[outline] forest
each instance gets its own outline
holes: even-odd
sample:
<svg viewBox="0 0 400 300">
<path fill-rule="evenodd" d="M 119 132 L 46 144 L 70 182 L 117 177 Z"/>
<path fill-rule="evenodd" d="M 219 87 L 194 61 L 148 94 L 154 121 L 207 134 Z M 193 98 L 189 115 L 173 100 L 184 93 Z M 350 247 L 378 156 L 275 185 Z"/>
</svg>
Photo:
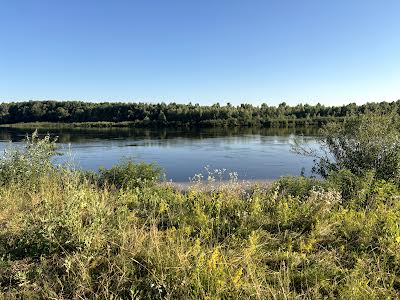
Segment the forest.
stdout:
<svg viewBox="0 0 400 300">
<path fill-rule="evenodd" d="M 290 127 L 321 126 L 335 120 L 342 120 L 346 117 L 361 115 L 370 112 L 375 113 L 379 112 L 384 113 L 400 110 L 400 100 L 392 102 L 369 103 L 361 105 L 353 103 L 341 106 L 332 106 L 301 104 L 290 106 L 283 102 L 276 106 L 271 106 L 264 103 L 258 107 L 250 104 L 243 104 L 236 106 L 230 104 L 224 105 L 216 104 L 209 106 L 194 104 L 160 103 L 156 104 L 148 103 L 133 103 L 111 102 L 93 103 L 77 101 L 50 101 L 4 102 L 0 104 L 0 124 L 28 123 L 33 122 L 68 123 L 79 123 L 83 125 L 96 127 L 107 126 L 158 127 L 178 126 L 206 127 L 223 126 L 227 127 L 246 126 L 275 127 Z"/>
</svg>

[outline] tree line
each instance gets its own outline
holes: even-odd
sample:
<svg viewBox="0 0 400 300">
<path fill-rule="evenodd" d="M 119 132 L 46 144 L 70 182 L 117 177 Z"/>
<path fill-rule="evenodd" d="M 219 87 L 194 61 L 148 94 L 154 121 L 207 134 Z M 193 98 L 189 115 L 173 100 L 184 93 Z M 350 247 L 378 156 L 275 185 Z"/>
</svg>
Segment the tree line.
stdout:
<svg viewBox="0 0 400 300">
<path fill-rule="evenodd" d="M 326 106 L 319 103 L 315 105 L 301 104 L 290 106 L 283 102 L 276 106 L 270 106 L 265 103 L 258 106 L 243 104 L 236 106 L 230 104 L 222 105 L 218 103 L 208 106 L 196 104 L 158 103 L 137 103 L 105 102 L 99 103 L 75 101 L 34 101 L 3 103 L 0 104 L 0 124 L 39 122 L 71 123 L 102 122 L 118 123 L 123 122 L 130 126 L 145 127 L 158 126 L 162 127 L 173 126 L 195 126 L 202 127 L 225 126 L 229 127 L 244 126 L 279 127 L 312 126 L 320 126 L 334 120 L 340 120 L 350 116 L 360 115 L 370 112 L 379 112 L 383 113 L 396 111 L 397 114 L 400 110 L 400 100 L 392 102 L 370 103 L 359 105 L 352 103 L 340 106 Z"/>
</svg>

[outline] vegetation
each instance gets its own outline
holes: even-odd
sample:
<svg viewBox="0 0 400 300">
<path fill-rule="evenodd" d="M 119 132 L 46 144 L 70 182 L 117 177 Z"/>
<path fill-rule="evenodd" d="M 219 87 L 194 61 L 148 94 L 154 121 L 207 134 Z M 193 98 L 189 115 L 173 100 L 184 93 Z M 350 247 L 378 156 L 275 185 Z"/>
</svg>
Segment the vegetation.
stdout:
<svg viewBox="0 0 400 300">
<path fill-rule="evenodd" d="M 70 170 L 50 163 L 55 150 L 49 137 L 41 140 L 34 137 L 29 140 L 25 150 L 15 150 L 13 156 L 6 154 L 0 165 L 2 179 L 0 189 L 0 299 L 295 299 L 398 299 L 400 295 L 400 210 L 398 173 L 385 180 L 386 172 L 380 173 L 380 164 L 366 164 L 354 160 L 342 169 L 341 159 L 335 162 L 336 169 L 330 169 L 324 180 L 301 177 L 289 177 L 278 180 L 271 189 L 254 188 L 243 191 L 235 180 L 205 193 L 195 187 L 184 193 L 173 189 L 166 184 L 154 184 L 159 171 L 151 166 L 139 165 L 127 162 L 95 175 Z M 347 135 L 345 141 L 359 138 L 360 153 L 377 150 L 365 140 L 381 136 L 382 132 L 371 127 L 364 127 L 366 118 L 353 124 L 354 134 Z M 381 138 L 390 147 L 394 140 Z M 147 180 L 130 180 L 139 175 Z M 124 171 L 132 174 L 124 177 Z"/>
<path fill-rule="evenodd" d="M 342 120 L 346 117 L 355 116 L 369 112 L 380 112 L 385 113 L 394 111 L 398 113 L 400 109 L 400 100 L 396 102 L 369 103 L 359 106 L 353 103 L 348 105 L 338 106 L 332 106 L 300 104 L 295 106 L 289 106 L 284 102 L 275 107 L 264 103 L 260 106 L 254 106 L 250 104 L 242 104 L 236 107 L 229 104 L 222 106 L 218 103 L 211 106 L 201 106 L 197 104 L 180 104 L 172 103 L 168 104 L 162 103 L 158 104 L 140 103 L 89 103 L 73 101 L 62 102 L 52 101 L 37 101 L 6 103 L 0 103 L 0 124 L 39 122 L 61 123 L 62 125 L 77 123 L 72 126 L 85 127 L 103 127 L 122 126 L 145 127 L 188 126 L 207 127 L 224 126 L 231 127 L 242 126 L 289 127 L 320 126 L 334 120 Z"/>
<path fill-rule="evenodd" d="M 400 124 L 397 115 L 392 114 L 382 115 L 368 113 L 363 116 L 347 118 L 343 123 L 332 123 L 328 124 L 322 128 L 319 138 L 320 149 L 307 149 L 301 146 L 297 148 L 300 153 L 316 157 L 316 164 L 313 171 L 326 178 L 333 172 L 346 169 L 351 173 L 358 176 L 363 176 L 368 172 L 372 172 L 375 178 L 393 182 L 400 184 Z"/>
<path fill-rule="evenodd" d="M 52 175 L 56 170 L 50 159 L 56 154 L 55 149 L 56 149 L 55 140 L 51 140 L 49 134 L 43 139 L 39 139 L 36 130 L 31 137 L 27 136 L 24 150 L 13 146 L 6 149 L 2 158 L 0 161 L 0 186 L 6 186 L 12 184 L 32 186 L 32 185 L 37 184 L 39 179 L 45 174 Z"/>
<path fill-rule="evenodd" d="M 120 189 L 123 188 L 127 188 L 132 189 L 140 187 L 151 186 L 161 177 L 161 169 L 153 164 L 139 163 L 135 163 L 132 161 L 128 160 L 108 169 L 100 168 L 99 175 L 97 179 L 97 183 L 101 185 L 110 185 Z"/>
</svg>

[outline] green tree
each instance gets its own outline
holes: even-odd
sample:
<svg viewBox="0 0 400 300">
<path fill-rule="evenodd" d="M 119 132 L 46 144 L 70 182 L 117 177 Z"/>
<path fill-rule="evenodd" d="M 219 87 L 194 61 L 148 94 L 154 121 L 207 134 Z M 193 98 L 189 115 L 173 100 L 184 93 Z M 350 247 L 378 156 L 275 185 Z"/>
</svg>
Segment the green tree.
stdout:
<svg viewBox="0 0 400 300">
<path fill-rule="evenodd" d="M 158 121 L 162 123 L 162 124 L 166 124 L 167 120 L 167 119 L 163 111 L 160 111 L 159 115 L 158 116 Z"/>
</svg>

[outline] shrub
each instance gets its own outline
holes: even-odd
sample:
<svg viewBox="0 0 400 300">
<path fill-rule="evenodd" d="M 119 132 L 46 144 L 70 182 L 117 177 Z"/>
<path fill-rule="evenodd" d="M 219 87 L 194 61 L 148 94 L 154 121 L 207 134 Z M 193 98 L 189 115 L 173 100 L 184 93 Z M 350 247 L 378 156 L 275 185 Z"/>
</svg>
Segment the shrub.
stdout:
<svg viewBox="0 0 400 300">
<path fill-rule="evenodd" d="M 39 138 L 36 130 L 31 136 L 27 136 L 23 148 L 15 147 L 12 145 L 4 151 L 3 157 L 0 160 L 0 185 L 5 185 L 13 183 L 28 185 L 37 183 L 39 179 L 54 172 L 55 168 L 51 160 L 51 159 L 56 153 L 56 139 L 51 139 L 49 135 L 47 135 L 42 139 Z"/>
<path fill-rule="evenodd" d="M 139 163 L 136 163 L 130 160 L 126 160 L 116 165 L 109 169 L 103 168 L 99 168 L 99 176 L 98 180 L 100 185 L 104 185 L 106 184 L 115 186 L 117 188 L 133 188 L 140 187 L 149 186 L 153 185 L 156 181 L 160 179 L 161 173 L 161 169 L 153 164 L 148 164 L 143 162 Z"/>
<path fill-rule="evenodd" d="M 365 197 L 375 180 L 374 176 L 375 176 L 374 172 L 366 172 L 365 174 L 357 176 L 347 169 L 343 169 L 336 171 L 331 171 L 329 176 L 326 181 L 339 191 L 341 191 L 341 194 L 344 201 L 347 202 L 353 199 L 357 199 L 357 202 L 360 203 L 365 200 Z"/>
<path fill-rule="evenodd" d="M 376 179 L 381 179 L 394 182 L 400 184 L 400 138 L 399 123 L 393 114 L 385 115 L 369 113 L 361 116 L 348 118 L 342 123 L 335 122 L 329 123 L 321 129 L 321 135 L 319 139 L 320 149 L 306 149 L 305 147 L 297 145 L 295 151 L 311 156 L 315 157 L 315 164 L 313 171 L 326 179 L 331 172 L 336 172 L 343 169 L 349 170 L 353 174 L 359 176 L 365 176 L 367 172 L 374 172 Z"/>
</svg>

